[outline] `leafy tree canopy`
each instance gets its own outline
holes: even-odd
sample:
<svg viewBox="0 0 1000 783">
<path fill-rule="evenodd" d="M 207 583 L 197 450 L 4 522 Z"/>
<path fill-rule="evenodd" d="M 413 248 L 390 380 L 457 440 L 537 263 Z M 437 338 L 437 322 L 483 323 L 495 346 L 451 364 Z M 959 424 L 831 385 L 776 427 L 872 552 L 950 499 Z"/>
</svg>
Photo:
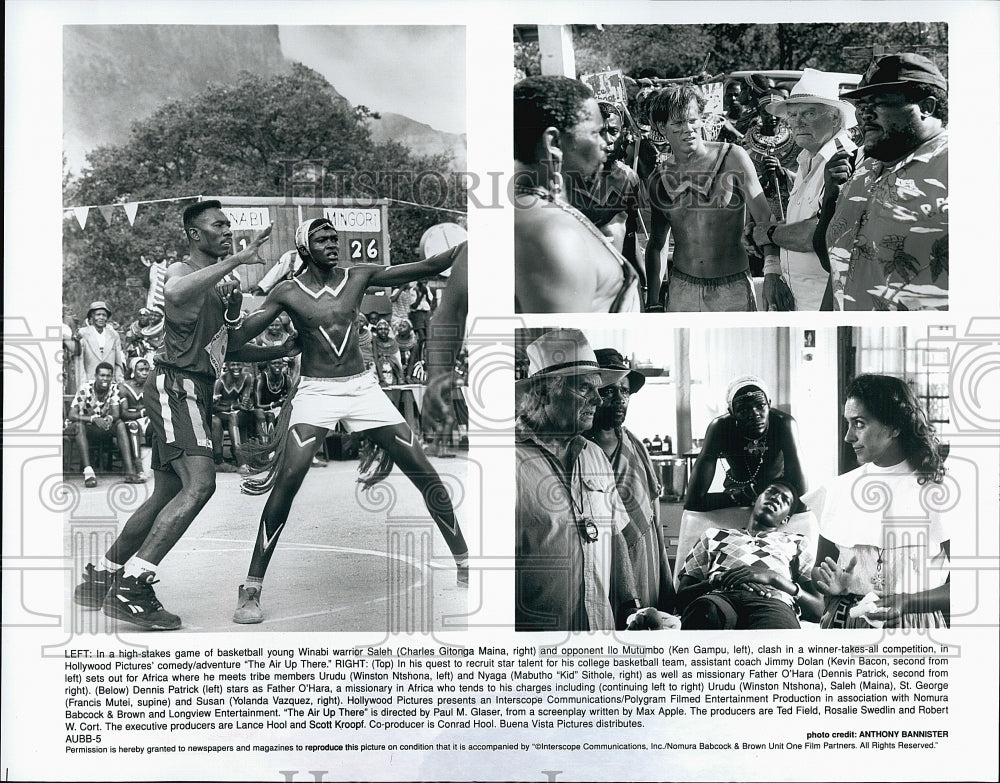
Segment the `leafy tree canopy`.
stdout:
<svg viewBox="0 0 1000 783">
<path fill-rule="evenodd" d="M 417 156 L 397 142 L 374 143 L 366 119 L 379 116 L 365 107 L 352 107 L 321 75 L 298 63 L 290 74 L 264 78 L 247 72 L 234 84 L 213 84 L 194 98 L 166 103 L 148 117 L 135 123 L 126 144 L 99 147 L 88 156 L 88 165 L 80 175 L 64 177 L 65 206 L 110 204 L 208 194 L 284 196 L 286 174 L 290 165 L 297 181 L 322 179 L 322 196 L 392 198 L 464 211 L 466 195 L 456 189 L 448 155 Z M 108 301 L 118 319 L 125 317 L 142 305 L 144 288 L 126 285 L 130 278 L 141 278 L 144 287 L 146 270 L 139 257 L 159 261 L 170 251 L 187 252 L 179 216 L 183 203 L 141 205 L 133 227 L 120 209 L 115 209 L 110 225 L 93 209 L 84 230 L 71 218 L 64 222 L 64 299 L 80 315 L 94 298 Z M 420 234 L 432 224 L 462 217 L 422 207 L 390 204 L 389 221 L 394 262 L 415 260 Z M 310 181 L 300 194 L 312 196 L 320 190 Z"/>
</svg>

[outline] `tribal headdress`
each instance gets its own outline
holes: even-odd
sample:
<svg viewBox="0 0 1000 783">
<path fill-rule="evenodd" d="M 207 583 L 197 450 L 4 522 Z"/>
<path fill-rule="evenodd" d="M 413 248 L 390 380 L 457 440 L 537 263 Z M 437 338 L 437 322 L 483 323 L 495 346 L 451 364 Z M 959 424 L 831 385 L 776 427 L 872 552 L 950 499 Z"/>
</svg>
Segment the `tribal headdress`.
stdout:
<svg viewBox="0 0 1000 783">
<path fill-rule="evenodd" d="M 307 261 L 311 259 L 309 252 L 309 237 L 317 231 L 321 229 L 328 228 L 336 231 L 335 227 L 329 219 L 324 217 L 307 220 L 299 224 L 296 230 L 294 238 L 295 245 L 298 252 L 303 261 Z"/>
</svg>

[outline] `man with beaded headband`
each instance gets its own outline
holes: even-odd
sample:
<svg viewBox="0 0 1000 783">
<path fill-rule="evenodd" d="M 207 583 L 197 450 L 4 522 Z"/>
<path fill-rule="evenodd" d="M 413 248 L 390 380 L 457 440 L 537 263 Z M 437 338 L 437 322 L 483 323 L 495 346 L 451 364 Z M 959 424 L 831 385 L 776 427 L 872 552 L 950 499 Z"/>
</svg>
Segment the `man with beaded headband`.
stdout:
<svg viewBox="0 0 1000 783">
<path fill-rule="evenodd" d="M 369 286 L 396 286 L 439 273 L 452 265 L 455 252 L 449 251 L 418 262 L 386 267 L 376 264 L 340 265 L 338 232 L 327 218 L 305 220 L 296 230 L 295 243 L 304 267 L 291 279 L 281 281 L 271 290 L 260 309 L 249 315 L 236 337 L 247 340 L 257 334 L 283 312 L 288 312 L 303 344 L 299 387 L 293 399 L 284 452 L 278 467 L 276 481 L 262 515 L 246 582 L 240 586 L 234 623 L 258 623 L 263 620 L 260 599 L 263 577 L 285 524 L 295 496 L 311 464 L 318 443 L 340 422 L 351 432 L 364 431 L 367 437 L 387 453 L 421 492 L 429 510 L 456 561 L 459 584 L 468 584 L 467 547 L 443 482 L 424 454 L 418 439 L 383 392 L 361 356 L 357 331 L 358 308 Z"/>
<path fill-rule="evenodd" d="M 704 511 L 737 506 L 750 506 L 769 482 L 780 477 L 792 485 L 800 496 L 805 490 L 805 481 L 798 454 L 797 426 L 792 416 L 771 407 L 770 392 L 765 382 L 757 376 L 745 375 L 732 380 L 727 389 L 728 412 L 709 423 L 702 448 L 694 465 L 684 508 L 695 511 Z M 724 491 L 720 493 L 708 492 L 714 480 L 717 460 L 725 461 Z"/>
</svg>

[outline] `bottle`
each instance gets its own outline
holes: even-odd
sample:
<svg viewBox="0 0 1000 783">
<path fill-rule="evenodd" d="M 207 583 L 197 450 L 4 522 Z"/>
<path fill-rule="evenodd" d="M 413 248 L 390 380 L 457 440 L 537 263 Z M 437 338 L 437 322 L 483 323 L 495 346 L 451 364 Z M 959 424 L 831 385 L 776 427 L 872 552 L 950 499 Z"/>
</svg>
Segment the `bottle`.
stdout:
<svg viewBox="0 0 1000 783">
<path fill-rule="evenodd" d="M 651 453 L 652 445 L 651 441 L 647 438 L 643 438 L 642 441 L 643 446 L 646 448 L 647 452 Z"/>
<path fill-rule="evenodd" d="M 661 454 L 662 452 L 663 442 L 659 435 L 655 435 L 652 441 L 650 451 L 655 454 Z"/>
<path fill-rule="evenodd" d="M 663 452 L 668 455 L 673 454 L 672 440 L 669 435 L 665 435 L 663 442 Z"/>
</svg>

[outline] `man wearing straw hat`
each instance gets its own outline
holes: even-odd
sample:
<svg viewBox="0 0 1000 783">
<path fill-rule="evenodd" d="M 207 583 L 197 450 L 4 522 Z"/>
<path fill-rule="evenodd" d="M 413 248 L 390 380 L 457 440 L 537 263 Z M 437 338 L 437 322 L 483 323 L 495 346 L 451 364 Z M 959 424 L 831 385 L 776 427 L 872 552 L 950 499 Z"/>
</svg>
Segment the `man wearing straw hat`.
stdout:
<svg viewBox="0 0 1000 783">
<path fill-rule="evenodd" d="M 827 162 L 839 151 L 853 152 L 858 146 L 852 141 L 849 129 L 856 125 L 854 109 L 848 102 L 839 99 L 838 76 L 807 68 L 786 100 L 769 104 L 766 111 L 785 120 L 791 129 L 795 143 L 802 149 L 797 159 L 798 164 L 796 174 L 777 167 L 778 176 L 792 181 L 785 222 L 758 224 L 753 228 L 753 241 L 758 245 L 773 243 L 780 247 L 780 269 L 764 270 L 779 272 L 791 289 L 796 310 L 818 311 L 829 282 L 829 272 L 822 264 L 813 244 L 824 194 L 824 173 Z M 771 281 L 765 273 L 765 287 Z"/>
<path fill-rule="evenodd" d="M 526 348 L 529 378 L 518 382 L 519 410 L 516 432 L 516 471 L 517 481 L 515 563 L 515 622 L 517 631 L 591 631 L 630 627 L 661 627 L 663 616 L 654 609 L 643 610 L 638 618 L 628 617 L 639 608 L 633 576 L 622 531 L 630 520 L 617 489 L 614 474 L 601 448 L 580 436 L 592 426 L 601 399 L 600 388 L 624 378 L 628 370 L 602 370 L 583 333 L 575 329 L 560 329 L 543 334 Z"/>
</svg>

